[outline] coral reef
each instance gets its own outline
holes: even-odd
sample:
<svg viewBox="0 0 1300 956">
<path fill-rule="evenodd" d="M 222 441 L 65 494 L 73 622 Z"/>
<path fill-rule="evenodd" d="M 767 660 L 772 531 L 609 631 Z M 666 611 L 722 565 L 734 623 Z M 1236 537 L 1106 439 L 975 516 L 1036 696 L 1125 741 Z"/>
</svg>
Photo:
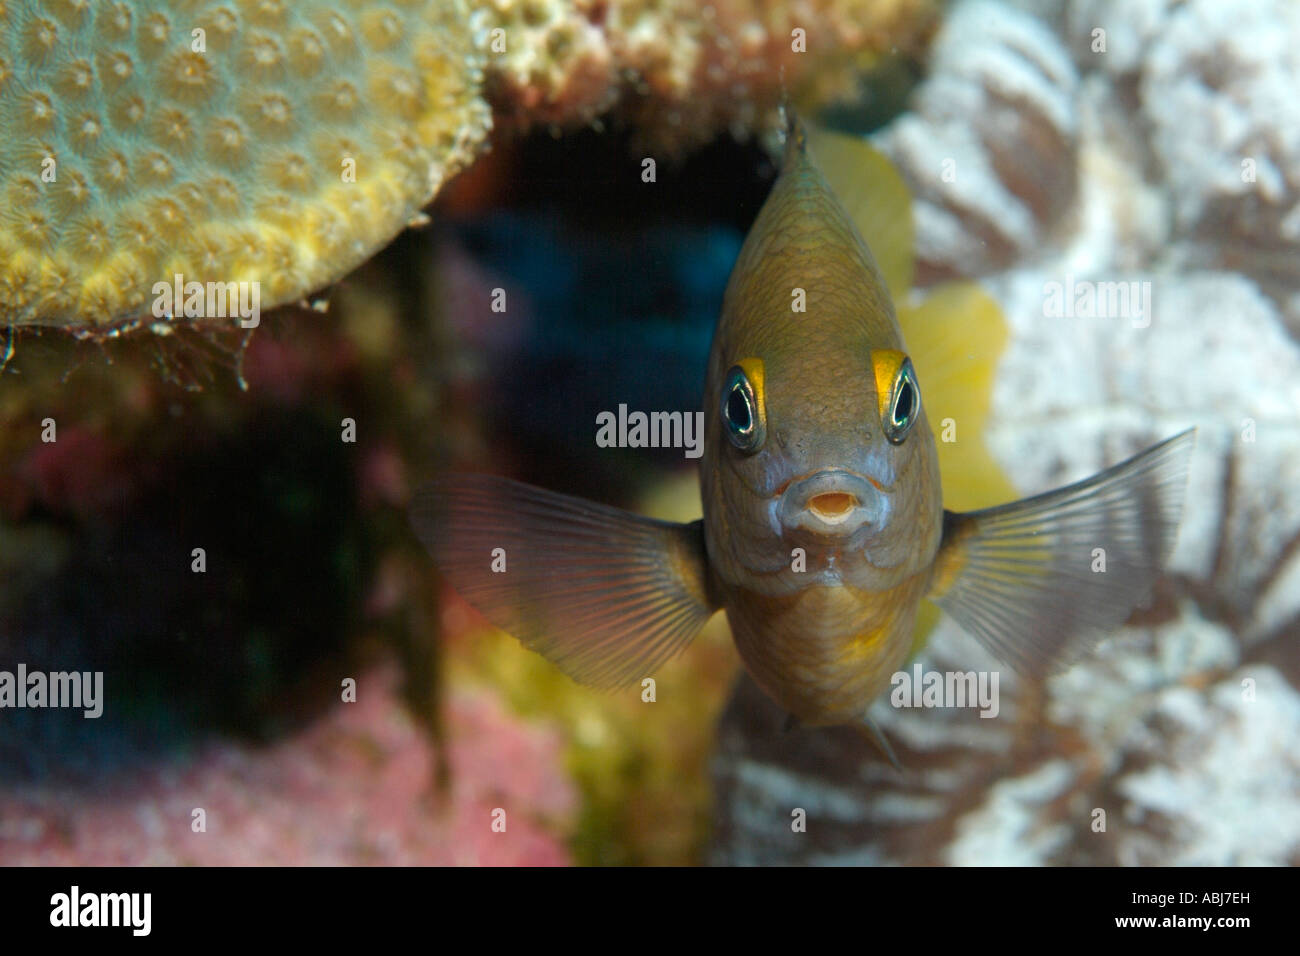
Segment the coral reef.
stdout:
<svg viewBox="0 0 1300 956">
<path fill-rule="evenodd" d="M 506 471 L 530 436 L 486 432 L 483 393 L 463 393 L 463 369 L 508 360 L 497 334 L 528 334 L 552 347 L 555 315 L 576 310 L 567 298 L 529 320 L 524 291 L 472 261 L 445 217 L 437 227 L 405 235 L 332 292 L 328 315 L 290 307 L 252 337 L 208 338 L 195 328 L 154 339 L 77 340 L 60 334 L 32 337 L 14 354 L 0 398 L 0 550 L 0 665 L 104 670 L 105 714 L 95 721 L 64 712 L 0 710 L 0 861 L 209 862 L 562 862 L 678 864 L 698 860 L 711 824 L 707 761 L 736 658 L 723 627 L 661 674 L 657 701 L 611 697 L 579 687 L 505 635 L 489 631 L 438 585 L 404 515 L 411 490 L 443 460 Z M 378 703 L 372 674 L 376 649 L 401 663 L 404 701 L 395 700 L 387 678 Z M 209 836 L 223 826 L 231 845 L 197 844 L 187 814 L 197 804 L 209 810 Z M 603 488 L 614 499 L 654 480 L 640 460 Z M 450 788 L 451 821 L 439 820 L 428 788 L 440 763 Z M 368 710 L 337 706 L 341 674 L 357 674 Z M 647 512 L 683 518 L 677 492 L 646 505 Z M 489 311 L 491 289 L 503 281 L 511 290 L 509 315 Z M 493 834 L 483 813 L 507 808 L 511 835 Z M 578 295 L 585 284 L 553 271 L 548 258 L 538 271 Z M 323 833 L 318 846 L 287 818 L 293 808 Z M 692 313 L 690 341 L 707 336 L 712 314 Z M 440 340 L 443 314 L 459 323 L 454 347 Z M 192 574 L 191 548 L 206 547 L 208 571 Z M 340 421 L 356 420 L 357 443 L 340 442 Z M 726 261 L 706 270 L 721 293 Z M 139 852 L 104 832 L 119 825 Z M 57 441 L 40 438 L 47 417 L 57 425 Z M 562 782 L 569 810 L 552 812 Z M 161 831 L 150 837 L 139 821 L 160 821 Z M 675 249 L 667 232 L 648 247 Z M 323 775 L 355 777 L 307 787 Z M 695 401 L 698 374 L 684 386 Z M 694 499 L 694 475 L 680 487 Z"/>
<path fill-rule="evenodd" d="M 1293 332 L 1300 333 L 1295 307 L 1300 252 L 1300 106 L 1293 93 L 1300 81 L 1300 8 L 1283 0 L 1273 0 L 1237 7 L 1210 2 L 1175 3 L 1165 0 L 1126 4 L 1081 0 L 1068 8 L 1068 35 L 1077 56 L 1090 58 L 1100 74 L 1098 84 L 1114 88 L 1137 100 L 1129 122 L 1144 132 L 1129 140 L 1142 148 L 1140 171 L 1165 187 L 1172 243 L 1169 258 L 1190 268 L 1230 269 L 1251 277 L 1274 298 L 1291 299 L 1290 321 Z M 1109 43 L 1105 54 L 1092 54 L 1083 39 L 1100 26 L 1108 30 Z"/>
<path fill-rule="evenodd" d="M 976 710 L 958 708 L 909 710 L 877 705 L 871 715 L 890 738 L 905 769 L 896 773 L 873 746 L 850 730 L 781 732 L 784 716 L 745 678 L 724 715 L 715 772 L 719 813 L 712 861 L 719 864 L 1140 865 L 1295 865 L 1300 859 L 1300 764 L 1293 743 L 1300 726 L 1300 692 L 1260 654 L 1244 651 L 1229 631 L 1189 615 L 1183 619 L 1121 631 L 1102 645 L 1092 659 L 1053 679 L 1045 690 L 1024 686 L 1003 670 L 997 719 L 983 719 Z M 944 621 L 922 658 L 925 670 L 997 670 L 998 664 L 950 622 Z M 794 809 L 807 811 L 806 832 L 790 828 Z"/>
<path fill-rule="evenodd" d="M 0 219 L 0 324 L 109 329 L 140 319 L 233 321 L 231 308 L 157 300 L 155 282 L 259 283 L 260 310 L 295 301 L 338 280 L 414 221 L 447 180 L 481 153 L 494 109 L 504 132 L 589 125 L 606 113 L 645 132 L 648 142 L 677 153 L 712 139 L 721 127 L 750 133 L 788 87 L 814 90 L 818 98 L 852 92 L 857 69 L 888 51 L 917 52 L 925 43 L 937 15 L 934 0 L 823 0 L 791 6 L 730 0 L 701 8 L 685 0 L 413 0 L 360 4 L 328 0 L 210 0 L 200 3 L 115 1 L 94 6 L 25 0 L 0 6 L 0 175 L 6 212 Z"/>
<path fill-rule="evenodd" d="M 815 102 L 856 93 L 861 72 L 888 52 L 919 53 L 938 21 L 938 5 L 928 0 L 805 0 L 795 3 L 768 3 L 755 0 L 720 0 L 702 6 L 690 0 L 482 0 L 489 28 L 501 28 L 503 50 L 489 53 L 488 74 L 491 97 L 502 121 L 513 127 L 542 123 L 570 126 L 587 123 L 608 112 L 644 131 L 652 144 L 678 150 L 708 141 L 721 129 L 751 133 L 786 90 L 803 91 Z"/>
<path fill-rule="evenodd" d="M 905 766 L 898 774 L 853 730 L 794 730 L 745 677 L 726 701 L 737 660 L 722 620 L 658 675 L 656 700 L 592 693 L 489 627 L 435 581 L 406 524 L 410 490 L 440 462 L 510 474 L 679 521 L 700 514 L 694 479 L 678 457 L 604 456 L 592 448 L 588 411 L 620 395 L 665 408 L 690 407 L 725 270 L 771 173 L 752 145 L 727 144 L 710 165 L 665 167 L 647 204 L 628 142 L 666 153 L 762 126 L 784 80 L 801 103 L 850 91 L 884 49 L 919 50 L 935 24 L 933 2 L 568 0 L 40 3 L 0 1 L 0 125 L 27 134 L 0 138 L 0 323 L 93 326 L 88 338 L 31 334 L 0 360 L 0 663 L 103 666 L 110 705 L 101 721 L 34 711 L 0 713 L 0 863 L 684 863 L 707 857 L 718 863 L 1300 864 L 1300 644 L 1300 296 L 1295 291 L 1300 164 L 1293 99 L 1300 31 L 1294 8 L 1271 0 L 1232 13 L 1209 0 L 966 0 L 954 6 L 912 110 L 874 135 L 917 192 L 918 285 L 976 277 L 1001 305 L 1011 328 L 987 419 L 990 452 L 1026 494 L 1082 477 L 1190 424 L 1198 442 L 1174 568 L 1146 608 L 1075 667 L 1038 687 L 1020 682 L 947 621 L 922 656 L 926 669 L 1001 673 L 998 719 L 963 708 L 873 711 Z M 265 309 L 336 281 L 327 317 L 290 306 L 254 335 L 161 323 L 165 336 L 113 339 L 109 329 L 149 315 L 145 270 L 263 283 Z M 254 125 L 249 98 L 280 90 L 295 122 L 285 137 L 221 138 L 223 115 Z M 207 55 L 222 70 L 159 83 L 190 49 L 192 11 L 205 11 Z M 459 176 L 437 225 L 390 242 L 457 168 L 472 162 L 478 182 Z M 330 168 L 295 192 L 271 156 L 293 153 Z M 319 70 L 283 73 L 319 43 L 344 42 L 340 21 L 356 43 Z M 328 138 L 368 151 L 346 185 Z M 350 118 L 318 100 L 348 82 L 360 98 Z M 543 135 L 609 121 L 620 137 Z M 358 703 L 338 704 L 339 674 L 359 676 Z M 189 573 L 195 544 L 208 546 L 207 574 Z M 225 259 L 202 238 L 245 243 Z M 490 121 L 500 133 L 491 156 L 479 160 Z M 793 28 L 807 29 L 808 55 L 790 49 Z M 341 419 L 355 420 L 358 442 L 339 442 Z M 509 813 L 507 834 L 491 832 L 494 807 Z M 207 810 L 207 834 L 190 830 L 196 806 Z M 509 293 L 509 313 L 491 309 L 495 288 Z M 552 189 L 552 206 L 518 202 Z M 697 217 L 663 216 L 674 202 Z"/>
<path fill-rule="evenodd" d="M 1035 18 L 989 1 L 956 5 L 934 42 L 929 75 L 918 90 L 912 110 L 901 116 L 877 137 L 877 144 L 898 164 L 913 191 L 917 242 L 917 280 L 920 285 L 958 276 L 976 277 L 1007 266 L 1039 248 L 1074 204 L 1078 118 L 1073 107 L 1079 77 L 1063 43 Z"/>
<path fill-rule="evenodd" d="M 352 4 L 321 0 L 211 0 L 201 3 L 114 1 L 97 4 L 12 2 L 0 5 L 0 177 L 5 210 L 0 222 L 0 323 L 111 327 L 136 318 L 155 318 L 153 285 L 182 274 L 187 282 L 260 282 L 260 309 L 295 300 L 352 270 L 416 218 L 444 181 L 472 158 L 490 120 L 479 92 L 483 59 L 462 0 Z M 176 301 L 165 316 L 230 321 L 229 304 L 220 317 L 187 310 Z"/>
<path fill-rule="evenodd" d="M 917 94 L 920 105 L 943 99 L 966 63 L 1006 63 L 1008 35 L 1036 36 L 1035 55 L 1055 66 L 1014 74 L 1031 86 L 1019 102 L 1051 102 L 1055 129 L 1074 131 L 1070 150 L 1058 154 L 1020 150 L 1019 165 L 991 184 L 984 171 L 1007 169 L 1007 145 L 989 134 L 973 141 L 970 160 L 957 162 L 951 182 L 937 181 L 950 115 L 907 114 L 875 137 L 923 192 L 944 189 L 944 210 L 923 201 L 916 210 L 918 246 L 929 253 L 918 281 L 949 275 L 982 276 L 1002 305 L 1014 332 L 997 380 L 990 443 L 1023 488 L 1040 488 L 1094 472 L 1158 436 L 1197 424 L 1199 445 L 1175 567 L 1195 580 L 1215 579 L 1206 598 L 1236 631 L 1264 634 L 1300 611 L 1300 600 L 1285 597 L 1289 541 L 1300 533 L 1300 503 L 1285 493 L 1286 477 L 1300 473 L 1300 346 L 1296 345 L 1294 262 L 1279 224 L 1297 200 L 1286 184 L 1300 176 L 1300 154 L 1273 104 L 1297 77 L 1292 45 L 1263 35 L 1300 36 L 1294 11 L 1225 28 L 1221 7 L 1208 3 L 1061 4 L 1047 25 L 989 0 L 958 4 L 936 45 L 932 75 Z M 998 267 L 984 238 L 990 221 L 1026 224 L 1021 243 L 1001 244 L 1013 260 Z M 1040 183 L 1074 184 L 1070 205 L 1051 215 L 1034 214 Z M 989 90 L 963 96 L 992 98 L 1013 81 L 988 70 L 972 76 Z M 1222 51 L 1220 76 L 1204 77 L 1210 48 Z M 1290 284 L 1279 285 L 1277 265 L 1290 261 Z M 1243 178 L 1243 159 L 1254 157 L 1257 176 Z M 1063 87 L 1058 77 L 1072 75 L 1071 56 L 1082 76 Z M 1238 259 L 1245 242 L 1257 250 Z M 1043 419 L 1016 414 L 1028 407 Z"/>
<path fill-rule="evenodd" d="M 275 327 L 233 344 L 182 330 L 162 340 L 93 342 L 56 335 L 34 339 L 14 357 L 0 399 L 0 577 L 0 665 L 103 671 L 103 715 L 92 721 L 70 711 L 0 709 L 0 864 L 566 864 L 580 809 L 559 728 L 509 713 L 496 690 L 482 684 L 441 691 L 436 596 L 404 515 L 413 469 L 423 469 L 456 415 L 430 416 L 439 385 L 429 323 L 411 321 L 394 274 L 408 274 L 399 246 L 365 265 L 333 296 L 329 322 L 306 310 L 286 309 Z M 357 703 L 340 703 L 340 678 L 357 677 Z M 356 443 L 339 440 L 344 417 L 359 423 Z M 191 548 L 205 549 L 206 570 L 195 574 Z M 194 808 L 205 809 L 206 833 L 192 831 Z M 507 812 L 506 833 L 491 829 L 497 807 Z M 58 428 L 42 441 L 44 418 Z"/>
<path fill-rule="evenodd" d="M 556 834 L 565 831 L 575 809 L 576 794 L 561 765 L 556 733 L 518 725 L 488 693 L 457 693 L 449 702 L 451 790 L 439 796 L 434 789 L 435 754 L 398 699 L 396 669 L 384 667 L 359 675 L 357 702 L 337 705 L 321 720 L 265 749 L 230 742 L 209 744 L 186 758 L 104 782 L 43 784 L 0 789 L 0 861 L 7 865 L 243 865 L 562 865 L 569 856 Z M 503 832 L 492 828 L 496 810 L 505 810 Z"/>
</svg>

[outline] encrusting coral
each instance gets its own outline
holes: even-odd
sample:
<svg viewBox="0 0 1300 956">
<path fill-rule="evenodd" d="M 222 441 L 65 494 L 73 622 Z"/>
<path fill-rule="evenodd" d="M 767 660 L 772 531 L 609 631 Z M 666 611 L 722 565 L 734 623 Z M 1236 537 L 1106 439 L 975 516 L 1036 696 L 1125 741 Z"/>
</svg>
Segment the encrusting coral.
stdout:
<svg viewBox="0 0 1300 956">
<path fill-rule="evenodd" d="M 0 3 L 0 323 L 109 327 L 152 314 L 153 284 L 181 274 L 187 282 L 258 282 L 261 308 L 292 300 L 340 277 L 375 252 L 414 218 L 447 178 L 469 160 L 489 125 L 488 110 L 478 94 L 483 59 L 463 0 L 398 0 L 350 4 L 331 0 L 162 0 L 91 3 L 86 0 Z"/>
<path fill-rule="evenodd" d="M 702 4 L 694 0 L 481 0 L 486 19 L 501 32 L 488 39 L 489 94 L 500 120 L 510 125 L 587 123 L 611 110 L 646 133 L 648 141 L 661 148 L 678 149 L 705 142 L 722 128 L 751 131 L 785 90 L 819 101 L 851 93 L 863 71 L 889 50 L 917 52 L 937 26 L 938 5 L 929 0 L 795 0 L 791 2 L 720 0 Z"/>
<path fill-rule="evenodd" d="M 843 88 L 869 59 L 891 49 L 915 50 L 930 36 L 936 16 L 934 0 L 809 0 L 797 3 L 723 0 L 701 7 L 690 0 L 162 0 L 0 0 L 0 324 L 110 330 L 141 319 L 231 320 L 232 312 L 160 301 L 152 289 L 158 282 L 257 283 L 260 310 L 297 300 L 341 278 L 412 222 L 448 179 L 478 156 L 494 116 L 511 133 L 541 124 L 559 128 L 589 124 L 606 113 L 647 132 L 648 141 L 678 151 L 711 138 L 719 129 L 752 130 L 783 90 Z"/>
</svg>

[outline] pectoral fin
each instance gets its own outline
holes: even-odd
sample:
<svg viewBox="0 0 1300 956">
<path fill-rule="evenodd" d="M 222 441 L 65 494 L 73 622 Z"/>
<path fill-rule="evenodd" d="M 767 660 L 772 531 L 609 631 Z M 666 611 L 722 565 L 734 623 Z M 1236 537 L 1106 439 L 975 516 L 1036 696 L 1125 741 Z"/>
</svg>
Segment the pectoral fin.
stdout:
<svg viewBox="0 0 1300 956">
<path fill-rule="evenodd" d="M 1145 600 L 1169 556 L 1176 537 L 1194 432 L 1189 430 L 1077 484 L 1003 506 L 961 514 L 947 512 L 930 597 L 999 658 L 1029 676 L 1042 676 L 1069 662 L 1093 640 L 1122 623 L 1136 605 Z"/>
<path fill-rule="evenodd" d="M 674 524 L 640 517 L 624 511 L 488 475 L 451 475 L 419 490 L 412 508 L 412 525 L 451 585 L 492 623 L 550 660 L 578 682 L 604 688 L 626 686 L 646 676 L 689 644 L 719 605 L 709 591 L 702 523 Z"/>
</svg>

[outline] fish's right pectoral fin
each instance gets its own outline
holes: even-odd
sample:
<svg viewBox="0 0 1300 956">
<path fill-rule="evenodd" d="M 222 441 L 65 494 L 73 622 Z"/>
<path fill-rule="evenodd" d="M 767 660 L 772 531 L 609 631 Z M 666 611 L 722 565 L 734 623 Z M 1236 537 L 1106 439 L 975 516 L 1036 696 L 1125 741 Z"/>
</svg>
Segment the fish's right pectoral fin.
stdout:
<svg viewBox="0 0 1300 956">
<path fill-rule="evenodd" d="M 1194 431 L 1188 430 L 1080 483 L 1006 505 L 962 514 L 947 512 L 930 597 L 1001 660 L 1030 677 L 1043 677 L 1071 661 L 1094 640 L 1121 624 L 1148 595 L 1167 561 L 1177 534 Z"/>
<path fill-rule="evenodd" d="M 580 683 L 605 688 L 625 687 L 647 676 L 691 642 L 718 607 L 710 592 L 701 522 L 675 524 L 648 519 L 617 509 L 494 476 L 459 474 L 439 479 L 419 490 L 412 506 L 412 526 L 451 585 L 492 623 L 542 655 Z"/>
</svg>

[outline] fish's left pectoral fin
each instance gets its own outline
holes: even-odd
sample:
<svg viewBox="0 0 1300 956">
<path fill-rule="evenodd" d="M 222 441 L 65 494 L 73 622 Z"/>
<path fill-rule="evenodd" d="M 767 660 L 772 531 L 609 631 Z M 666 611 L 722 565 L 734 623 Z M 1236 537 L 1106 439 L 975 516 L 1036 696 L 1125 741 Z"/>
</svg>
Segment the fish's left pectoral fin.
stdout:
<svg viewBox="0 0 1300 956">
<path fill-rule="evenodd" d="M 1138 604 L 1147 599 L 1173 548 L 1179 523 L 1194 432 L 1190 429 L 1080 483 L 1006 505 L 962 514 L 944 512 L 944 531 L 929 596 L 997 657 L 1028 677 L 1044 677 L 1069 663 L 1094 641 L 1121 624 Z"/>
<path fill-rule="evenodd" d="M 709 587 L 702 523 L 676 524 L 648 519 L 614 508 L 493 476 L 458 474 L 438 479 L 418 491 L 411 509 L 412 526 L 451 585 L 493 624 L 548 659 L 579 683 L 607 689 L 628 686 L 646 677 L 691 642 L 718 607 Z"/>
</svg>

